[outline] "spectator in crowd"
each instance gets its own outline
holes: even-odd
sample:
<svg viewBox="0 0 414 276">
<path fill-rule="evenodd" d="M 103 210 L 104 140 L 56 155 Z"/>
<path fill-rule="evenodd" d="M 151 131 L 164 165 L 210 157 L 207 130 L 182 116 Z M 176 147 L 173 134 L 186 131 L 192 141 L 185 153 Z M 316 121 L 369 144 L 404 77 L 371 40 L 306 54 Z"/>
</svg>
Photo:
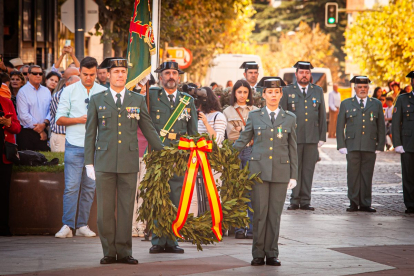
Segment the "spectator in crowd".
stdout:
<svg viewBox="0 0 414 276">
<path fill-rule="evenodd" d="M 45 86 L 49 89 L 52 94 L 57 85 L 61 77 L 61 75 L 59 73 L 55 72 L 51 71 L 53 72 L 48 73 L 46 77 Z"/>
<path fill-rule="evenodd" d="M 26 84 L 29 80 L 28 79 L 28 71 L 30 66 L 29 65 L 25 65 L 20 68 L 20 72 L 22 73 L 26 80 Z"/>
<path fill-rule="evenodd" d="M 66 80 L 68 80 L 71 76 L 76 75 L 74 76 L 79 76 L 79 69 L 74 67 L 68 67 L 64 72 L 54 91 L 54 93 L 61 90 L 61 89 L 65 87 Z"/>
<path fill-rule="evenodd" d="M 412 92 L 412 86 L 411 85 L 407 85 L 404 89 L 405 93 L 409 93 Z"/>
<path fill-rule="evenodd" d="M 215 91 L 213 90 L 216 89 L 218 86 L 219 85 L 215 82 L 213 82 L 210 84 L 211 90 Z"/>
<path fill-rule="evenodd" d="M 0 73 L 0 79 L 1 83 L 0 90 L 0 96 L 4 97 L 8 99 L 11 99 L 11 93 L 9 88 L 10 82 L 10 78 L 8 74 L 4 73 Z"/>
<path fill-rule="evenodd" d="M 26 84 L 26 80 L 22 73 L 19 71 L 12 71 L 10 75 L 10 84 L 9 88 L 11 92 L 12 96 L 12 99 L 14 96 L 14 100 L 15 99 L 20 88 Z"/>
<path fill-rule="evenodd" d="M 386 102 L 386 95 L 384 94 L 382 95 L 381 95 L 379 99 L 383 106 L 383 110 L 384 109 L 387 107 Z"/>
<path fill-rule="evenodd" d="M 228 88 L 232 89 L 233 85 L 233 82 L 230 80 L 228 80 L 226 84 L 226 88 Z"/>
<path fill-rule="evenodd" d="M 15 59 L 11 59 L 10 62 L 12 65 L 13 63 L 14 68 L 18 70 L 20 70 L 21 67 L 25 65 L 24 64 L 23 61 L 19 58 L 13 58 Z"/>
<path fill-rule="evenodd" d="M 217 144 L 221 147 L 223 141 L 225 136 L 226 124 L 226 118 L 223 113 L 220 112 L 221 108 L 220 103 L 218 98 L 215 94 L 210 87 L 202 87 L 207 93 L 207 99 L 201 102 L 198 120 L 198 132 L 201 134 L 208 133 L 211 138 L 215 140 Z M 194 214 L 194 216 L 198 216 L 198 199 L 197 192 L 194 192 L 189 212 Z M 214 179 L 218 179 L 221 177 L 217 173 L 213 171 Z M 219 183 L 215 183 L 219 185 Z"/>
<path fill-rule="evenodd" d="M 137 220 L 138 216 L 138 211 L 143 201 L 139 194 L 139 190 L 140 184 L 143 180 L 146 173 L 146 166 L 143 160 L 143 156 L 146 151 L 148 144 L 148 142 L 143 134 L 141 130 L 138 125 L 137 135 L 139 143 L 138 142 L 139 156 L 139 170 L 137 178 L 138 180 L 136 191 L 136 196 L 134 204 L 134 208 L 132 224 L 132 237 L 145 237 L 146 222 L 140 221 Z M 146 85 L 143 85 L 139 93 L 144 96 L 146 96 Z"/>
<path fill-rule="evenodd" d="M 236 141 L 240 136 L 240 134 L 245 128 L 249 112 L 258 109 L 257 107 L 253 105 L 253 91 L 249 83 L 245 80 L 238 80 L 233 87 L 230 98 L 230 105 L 223 112 L 226 118 L 227 124 L 226 128 L 228 139 L 232 142 Z M 240 228 L 235 228 L 235 238 L 242 239 L 246 238 L 251 239 L 253 238 L 253 228 L 252 224 L 253 220 L 253 213 L 248 209 L 248 214 L 250 221 L 248 229 Z M 243 170 L 251 156 L 253 143 L 252 141 L 239 153 L 239 158 L 241 161 L 241 167 Z M 251 201 L 246 204 L 252 209 Z"/>
<path fill-rule="evenodd" d="M 105 68 L 98 68 L 97 79 L 98 79 L 98 83 L 104 86 L 109 88 L 109 82 L 107 80 L 108 70 Z"/>
<path fill-rule="evenodd" d="M 389 151 L 392 146 L 392 136 L 391 132 L 392 118 L 393 111 L 394 105 L 393 106 L 394 99 L 391 97 L 386 97 L 386 104 L 387 106 L 384 111 L 385 128 L 386 136 L 386 147 Z"/>
<path fill-rule="evenodd" d="M 341 95 L 338 91 L 338 84 L 334 82 L 333 89 L 334 90 L 329 93 L 329 121 L 328 138 L 336 138 L 336 129 L 337 119 L 339 111 L 339 107 L 341 103 Z"/>
<path fill-rule="evenodd" d="M 373 95 L 372 93 L 372 98 L 380 99 L 381 95 L 383 94 L 382 91 L 381 87 L 376 87 L 374 90 Z"/>
<path fill-rule="evenodd" d="M 73 236 L 72 229 L 76 229 L 76 236 L 94 237 L 96 235 L 87 225 L 95 191 L 95 181 L 88 177 L 84 165 L 84 154 L 85 126 L 87 118 L 87 110 L 91 96 L 97 93 L 107 90 L 107 88 L 95 83 L 96 74 L 98 65 L 96 59 L 91 57 L 85 57 L 80 64 L 80 77 L 81 81 L 66 87 L 61 95 L 56 116 L 56 123 L 57 125 L 66 127 L 65 160 L 64 168 L 65 176 L 65 188 L 63 198 L 63 214 L 62 221 L 63 225 L 59 232 L 54 235 L 58 238 L 69 238 Z M 78 202 L 79 199 L 79 204 L 78 217 L 75 224 Z"/>
<path fill-rule="evenodd" d="M 387 97 L 392 97 L 395 101 L 396 99 L 399 95 L 401 91 L 400 84 L 399 82 L 393 81 L 390 85 L 392 89 L 393 90 L 386 94 Z"/>
<path fill-rule="evenodd" d="M 51 132 L 50 143 L 50 147 L 52 152 L 65 152 L 65 146 L 66 130 L 65 126 L 60 126 L 56 124 L 56 114 L 62 92 L 64 91 L 64 87 L 62 89 L 52 95 L 52 98 L 50 108 L 50 113 L 51 119 L 50 124 Z M 80 81 L 80 77 L 73 75 L 66 80 L 65 87 Z"/>
<path fill-rule="evenodd" d="M 5 143 L 15 143 L 15 139 L 14 135 L 19 133 L 21 129 L 20 123 L 17 118 L 16 112 L 11 100 L 5 98 L 0 95 L 0 175 L 1 179 L 0 192 L 0 236 L 10 236 L 11 234 L 9 227 L 9 197 L 10 185 L 13 163 L 6 159 L 5 148 Z"/>
<path fill-rule="evenodd" d="M 20 150 L 51 151 L 47 144 L 47 134 L 46 129 L 50 123 L 50 108 L 51 94 L 49 90 L 41 84 L 43 73 L 42 68 L 36 64 L 29 67 L 28 72 L 29 82 L 20 89 L 17 95 L 16 101 L 18 117 L 23 128 L 17 138 L 17 143 Z"/>
<path fill-rule="evenodd" d="M 64 46 L 62 50 L 62 54 L 59 57 L 57 61 L 52 67 L 52 72 L 56 72 L 56 73 L 60 74 L 59 69 L 64 57 L 67 55 L 69 55 L 73 60 L 74 67 L 79 68 L 80 64 L 78 59 L 76 58 L 74 49 L 70 46 Z M 69 66 L 70 68 L 70 65 Z"/>
<path fill-rule="evenodd" d="M 1 70 L 6 73 L 9 74 L 13 71 L 15 70 L 15 69 L 13 65 L 10 61 L 0 60 L 0 70 Z"/>
</svg>

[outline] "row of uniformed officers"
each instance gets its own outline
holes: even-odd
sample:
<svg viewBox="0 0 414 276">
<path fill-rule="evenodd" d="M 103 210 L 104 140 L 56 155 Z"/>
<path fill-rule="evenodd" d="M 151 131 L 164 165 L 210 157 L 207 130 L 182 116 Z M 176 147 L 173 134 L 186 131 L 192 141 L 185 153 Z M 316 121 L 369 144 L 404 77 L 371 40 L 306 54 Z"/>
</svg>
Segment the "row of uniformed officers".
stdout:
<svg viewBox="0 0 414 276">
<path fill-rule="evenodd" d="M 86 125 L 85 150 L 85 165 L 93 165 L 96 173 L 96 184 L 98 204 L 98 229 L 104 254 L 100 264 L 108 264 L 118 262 L 133 264 L 139 263 L 132 256 L 131 224 L 135 197 L 138 167 L 138 141 L 136 133 L 138 124 L 153 150 L 161 150 L 164 146 L 177 142 L 182 135 L 197 135 L 197 113 L 193 98 L 187 106 L 185 115 L 166 132 L 164 127 L 182 98 L 189 95 L 177 90 L 181 72 L 176 62 L 164 62 L 157 70 L 161 87 L 152 89 L 147 94 L 150 101 L 150 111 L 148 112 L 144 97 L 125 88 L 127 76 L 127 60 L 120 58 L 111 58 L 104 61 L 100 68 L 107 68 L 110 85 L 108 90 L 93 96 L 89 105 Z M 263 183 L 258 183 L 254 186 L 251 197 L 254 212 L 253 219 L 253 256 L 252 265 L 280 265 L 278 246 L 280 220 L 287 189 L 293 188 L 289 209 L 297 209 L 314 210 L 310 203 L 310 195 L 313 173 L 318 156 L 318 148 L 326 139 L 326 126 L 325 109 L 322 89 L 310 83 L 312 65 L 308 62 L 299 62 L 295 65 L 297 82 L 285 87 L 283 81 L 277 78 L 265 80 L 262 94 L 267 106 L 250 112 L 243 130 L 234 144 L 235 149 L 242 151 L 247 145 L 251 146 L 251 153 L 248 159 L 251 173 L 259 173 Z M 357 148 L 357 143 L 365 145 L 363 135 L 357 127 L 361 126 L 367 132 L 366 136 L 377 141 L 375 149 L 381 150 L 380 125 L 384 126 L 382 112 L 377 111 L 377 100 L 369 100 L 361 95 L 364 100 L 358 106 L 354 106 L 358 97 L 345 101 L 340 114 L 344 112 L 347 138 L 344 143 L 349 152 L 366 150 L 362 147 Z M 176 241 L 153 235 L 150 253 L 184 253 L 184 249 L 180 248 Z M 183 182 L 183 176 L 174 176 L 169 182 L 171 189 L 170 197 L 173 203 L 178 206 Z M 354 185 L 370 184 L 361 170 L 355 170 L 359 176 L 350 180 L 358 182 Z M 361 154 L 347 158 L 352 162 L 359 158 L 362 168 L 366 158 L 372 161 L 373 156 Z M 370 202 L 364 193 L 364 200 L 360 200 L 360 195 L 356 195 L 355 204 L 361 207 L 370 207 Z M 362 125 L 358 122 L 359 116 L 366 118 Z M 132 116 L 131 110 L 139 111 L 139 116 Z M 115 204 L 117 204 L 117 219 L 115 220 Z M 166 139 L 161 143 L 160 134 Z M 351 197 L 351 207 L 355 197 Z M 117 96 L 116 102 L 112 92 Z M 358 83 L 358 78 L 353 81 Z"/>
</svg>

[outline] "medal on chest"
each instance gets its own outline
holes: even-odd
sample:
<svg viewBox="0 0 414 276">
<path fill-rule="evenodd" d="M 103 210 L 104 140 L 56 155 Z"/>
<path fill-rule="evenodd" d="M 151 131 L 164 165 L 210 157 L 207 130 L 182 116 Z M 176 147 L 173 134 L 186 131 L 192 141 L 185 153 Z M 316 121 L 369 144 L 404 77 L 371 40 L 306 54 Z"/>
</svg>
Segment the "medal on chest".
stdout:
<svg viewBox="0 0 414 276">
<path fill-rule="evenodd" d="M 373 112 L 371 112 L 370 115 L 370 121 L 373 121 Z"/>
<path fill-rule="evenodd" d="M 316 98 L 312 98 L 313 103 L 313 107 L 316 107 Z"/>
<path fill-rule="evenodd" d="M 139 120 L 140 118 L 140 108 L 136 107 L 126 107 L 126 110 L 128 114 L 127 117 L 129 119 L 134 119 Z"/>
<path fill-rule="evenodd" d="M 178 118 L 178 120 L 183 120 L 185 119 L 188 123 L 189 119 L 191 119 L 191 115 L 189 115 L 190 108 L 184 108 L 183 112 L 182 112 Z"/>
<path fill-rule="evenodd" d="M 277 133 L 277 138 L 282 139 L 283 135 L 282 130 L 282 126 L 278 126 L 277 129 L 278 135 Z"/>
</svg>

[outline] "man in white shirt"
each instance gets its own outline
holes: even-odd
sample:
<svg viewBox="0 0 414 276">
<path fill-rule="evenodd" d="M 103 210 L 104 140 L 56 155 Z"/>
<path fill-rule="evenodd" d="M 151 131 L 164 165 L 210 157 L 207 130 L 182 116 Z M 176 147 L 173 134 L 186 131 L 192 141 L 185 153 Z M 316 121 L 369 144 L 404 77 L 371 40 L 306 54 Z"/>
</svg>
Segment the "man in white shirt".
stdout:
<svg viewBox="0 0 414 276">
<path fill-rule="evenodd" d="M 328 134 L 328 138 L 336 138 L 336 129 L 337 119 L 339 111 L 339 107 L 341 102 L 341 96 L 339 92 L 338 91 L 338 85 L 336 82 L 333 86 L 333 90 L 329 94 L 329 119 Z"/>
</svg>

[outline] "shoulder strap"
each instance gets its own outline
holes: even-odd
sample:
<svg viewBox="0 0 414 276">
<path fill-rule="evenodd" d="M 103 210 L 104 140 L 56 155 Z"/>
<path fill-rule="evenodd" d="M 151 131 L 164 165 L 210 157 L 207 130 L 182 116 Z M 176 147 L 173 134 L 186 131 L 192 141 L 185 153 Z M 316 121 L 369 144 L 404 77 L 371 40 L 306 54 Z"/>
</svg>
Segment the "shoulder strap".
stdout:
<svg viewBox="0 0 414 276">
<path fill-rule="evenodd" d="M 239 110 L 237 109 L 239 108 L 235 108 L 236 111 L 241 119 L 244 126 L 246 126 L 246 123 L 241 114 Z"/>
<path fill-rule="evenodd" d="M 184 109 L 190 102 L 191 97 L 189 96 L 183 95 L 183 96 L 180 100 L 180 102 L 171 115 L 167 122 L 161 130 L 160 133 L 162 142 L 164 142 L 165 139 L 170 130 L 177 120 L 179 116 L 180 116 Z"/>
</svg>

